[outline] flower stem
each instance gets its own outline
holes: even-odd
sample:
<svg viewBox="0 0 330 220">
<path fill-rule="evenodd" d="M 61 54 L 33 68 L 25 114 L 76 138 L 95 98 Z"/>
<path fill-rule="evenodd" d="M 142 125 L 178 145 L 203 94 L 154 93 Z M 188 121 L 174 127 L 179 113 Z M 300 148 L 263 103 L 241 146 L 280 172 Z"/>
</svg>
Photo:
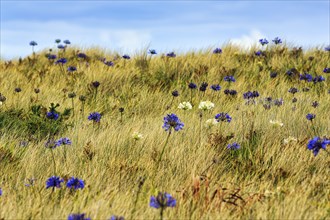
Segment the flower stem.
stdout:
<svg viewBox="0 0 330 220">
<path fill-rule="evenodd" d="M 74 102 L 73 98 L 71 98 L 72 102 L 72 106 L 73 118 L 74 116 Z"/>
<path fill-rule="evenodd" d="M 171 134 L 171 127 L 170 129 L 164 145 L 161 153 L 157 163 L 157 169 L 159 165 L 159 163 L 160 163 L 163 156 L 164 152 L 169 140 L 169 138 Z"/>
<path fill-rule="evenodd" d="M 163 213 L 164 209 L 165 208 L 161 207 L 160 212 L 160 220 L 163 220 Z"/>
<path fill-rule="evenodd" d="M 53 163 L 54 176 L 56 176 L 56 164 L 54 155 L 53 150 L 54 149 L 50 149 L 51 151 L 53 162 Z"/>
</svg>

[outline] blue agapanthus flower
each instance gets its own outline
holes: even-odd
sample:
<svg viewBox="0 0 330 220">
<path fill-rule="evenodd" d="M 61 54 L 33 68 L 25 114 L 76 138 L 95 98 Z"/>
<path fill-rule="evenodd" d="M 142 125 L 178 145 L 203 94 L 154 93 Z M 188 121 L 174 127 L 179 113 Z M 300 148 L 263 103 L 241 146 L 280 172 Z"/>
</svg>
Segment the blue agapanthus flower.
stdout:
<svg viewBox="0 0 330 220">
<path fill-rule="evenodd" d="M 300 91 L 296 88 L 294 87 L 292 87 L 287 91 L 290 93 L 294 94 Z"/>
<path fill-rule="evenodd" d="M 323 72 L 326 73 L 330 73 L 330 68 L 324 68 Z"/>
<path fill-rule="evenodd" d="M 284 100 L 281 98 L 279 99 L 274 99 L 273 101 L 274 105 L 278 106 L 278 107 L 284 104 Z"/>
<path fill-rule="evenodd" d="M 235 143 L 229 144 L 228 143 L 227 148 L 232 150 L 236 150 L 240 149 L 240 145 L 238 143 L 234 142 Z"/>
<path fill-rule="evenodd" d="M 49 111 L 51 112 L 47 112 L 46 116 L 48 119 L 57 120 L 59 118 L 59 114 L 53 111 Z"/>
<path fill-rule="evenodd" d="M 224 81 L 231 82 L 235 82 L 236 81 L 234 77 L 235 76 L 225 76 L 224 79 Z"/>
<path fill-rule="evenodd" d="M 38 45 L 37 42 L 33 41 L 32 41 L 28 44 L 31 46 L 37 46 Z"/>
<path fill-rule="evenodd" d="M 0 196 L 2 196 L 3 192 L 1 188 L 0 189 Z"/>
<path fill-rule="evenodd" d="M 126 54 L 121 57 L 124 59 L 130 59 L 130 56 Z"/>
<path fill-rule="evenodd" d="M 89 114 L 91 115 L 88 116 L 88 120 L 91 120 L 95 122 L 100 122 L 101 116 L 101 114 L 97 112 L 93 112 Z"/>
<path fill-rule="evenodd" d="M 80 214 L 80 213 L 76 214 L 71 214 L 68 216 L 68 220 L 91 220 L 91 218 L 89 218 L 85 217 L 86 214 L 84 213 Z"/>
<path fill-rule="evenodd" d="M 47 178 L 46 185 L 46 189 L 53 187 L 53 188 L 57 187 L 55 188 L 59 188 L 61 187 L 61 183 L 65 181 L 64 180 L 57 176 L 54 176 L 50 177 L 48 180 Z"/>
<path fill-rule="evenodd" d="M 69 188 L 77 190 L 78 189 L 83 189 L 85 185 L 83 180 L 82 179 L 74 178 L 76 177 L 71 177 L 68 181 L 66 185 L 68 189 Z"/>
<path fill-rule="evenodd" d="M 59 39 L 57 39 L 56 38 L 55 43 L 57 43 L 57 44 L 61 42 L 61 40 Z"/>
<path fill-rule="evenodd" d="M 165 116 L 164 119 L 164 123 L 162 127 L 163 128 L 167 131 L 171 132 L 171 131 L 173 127 L 175 131 L 178 131 L 183 129 L 184 125 L 176 115 L 172 113 L 173 114 L 167 114 L 166 118 Z"/>
<path fill-rule="evenodd" d="M 47 57 L 49 60 L 53 60 L 57 58 L 57 56 L 53 54 L 48 54 Z"/>
<path fill-rule="evenodd" d="M 277 38 L 274 38 L 274 40 L 271 40 L 276 44 L 281 44 L 282 42 L 282 41 L 279 37 L 275 37 Z"/>
<path fill-rule="evenodd" d="M 259 39 L 259 41 L 262 46 L 268 44 L 269 43 L 267 39 L 265 38 L 263 39 Z"/>
<path fill-rule="evenodd" d="M 227 123 L 231 122 L 232 119 L 229 114 L 223 112 L 218 114 L 215 116 L 215 118 L 218 122 L 222 121 L 225 122 L 229 122 Z"/>
<path fill-rule="evenodd" d="M 65 46 L 61 44 L 60 44 L 56 47 L 59 49 L 65 49 Z"/>
<path fill-rule="evenodd" d="M 174 97 L 178 97 L 179 96 L 179 92 L 177 90 L 173 90 L 175 91 L 172 91 L 172 96 Z"/>
<path fill-rule="evenodd" d="M 213 54 L 221 54 L 222 53 L 222 49 L 221 48 L 217 48 L 213 50 Z"/>
<path fill-rule="evenodd" d="M 326 149 L 326 145 L 329 145 L 330 144 L 330 140 L 326 139 L 326 138 L 314 137 L 313 139 L 308 142 L 307 147 L 308 149 L 313 151 L 314 156 L 318 156 L 317 155 L 321 149 L 327 150 Z"/>
<path fill-rule="evenodd" d="M 77 70 L 77 68 L 73 66 L 69 66 L 67 70 L 70 72 L 73 72 Z"/>
<path fill-rule="evenodd" d="M 191 89 L 196 89 L 197 87 L 197 85 L 196 84 L 191 82 L 192 83 L 189 83 L 188 87 Z"/>
<path fill-rule="evenodd" d="M 87 57 L 88 56 L 84 53 L 78 53 L 77 56 L 79 58 L 86 59 Z"/>
<path fill-rule="evenodd" d="M 64 40 L 63 43 L 66 44 L 70 44 L 72 43 L 68 40 Z"/>
<path fill-rule="evenodd" d="M 72 143 L 70 139 L 65 137 L 63 138 L 61 138 L 55 142 L 55 144 L 57 147 L 63 145 L 71 145 Z"/>
<path fill-rule="evenodd" d="M 261 56 L 263 54 L 261 50 L 260 50 L 256 52 L 255 53 L 256 56 Z"/>
<path fill-rule="evenodd" d="M 114 63 L 111 61 L 104 61 L 103 63 L 108 66 L 114 66 Z"/>
<path fill-rule="evenodd" d="M 245 99 L 253 99 L 259 97 L 259 93 L 256 91 L 250 92 L 252 91 L 249 91 L 245 93 L 243 95 L 244 100 Z"/>
<path fill-rule="evenodd" d="M 225 89 L 224 92 L 225 95 L 229 95 L 233 96 L 237 95 L 237 91 L 235 90 L 233 90 Z"/>
<path fill-rule="evenodd" d="M 156 208 L 157 209 L 161 208 L 163 209 L 169 207 L 175 207 L 176 205 L 176 200 L 169 194 L 165 192 L 166 193 L 163 193 L 159 192 L 157 196 L 151 196 L 150 199 L 150 204 L 149 202 L 150 207 Z"/>
<path fill-rule="evenodd" d="M 62 58 L 58 59 L 55 63 L 56 64 L 62 64 L 62 65 L 66 63 L 68 61 L 64 58 Z"/>
<path fill-rule="evenodd" d="M 306 119 L 312 121 L 314 118 L 315 120 L 316 115 L 314 114 L 309 113 L 306 115 Z"/>
<path fill-rule="evenodd" d="M 158 54 L 157 53 L 155 49 L 149 49 L 149 52 L 148 53 L 152 55 Z"/>
<path fill-rule="evenodd" d="M 277 76 L 277 72 L 271 72 L 270 75 L 271 78 L 276 78 Z"/>
<path fill-rule="evenodd" d="M 215 85 L 211 85 L 211 89 L 214 91 L 219 91 L 221 88 L 222 87 L 218 84 L 213 84 Z"/>
<path fill-rule="evenodd" d="M 126 219 L 122 216 L 118 216 L 115 215 L 111 216 L 112 217 L 108 220 L 122 220 Z"/>
<path fill-rule="evenodd" d="M 200 87 L 199 90 L 203 92 L 205 92 L 208 86 L 208 83 L 207 82 L 203 82 Z"/>
<path fill-rule="evenodd" d="M 326 52 L 327 51 L 330 51 L 330 45 L 324 48 Z"/>
<path fill-rule="evenodd" d="M 169 52 L 171 53 L 167 53 L 166 56 L 168 57 L 172 57 L 172 58 L 176 57 L 176 54 L 173 52 Z"/>
<path fill-rule="evenodd" d="M 325 81 L 325 78 L 322 76 L 317 76 L 313 78 L 313 82 L 315 83 Z"/>
<path fill-rule="evenodd" d="M 311 75 L 307 73 L 303 73 L 305 74 L 300 74 L 300 78 L 298 79 L 303 80 L 310 82 L 314 79 L 313 78 L 312 75 Z"/>
</svg>

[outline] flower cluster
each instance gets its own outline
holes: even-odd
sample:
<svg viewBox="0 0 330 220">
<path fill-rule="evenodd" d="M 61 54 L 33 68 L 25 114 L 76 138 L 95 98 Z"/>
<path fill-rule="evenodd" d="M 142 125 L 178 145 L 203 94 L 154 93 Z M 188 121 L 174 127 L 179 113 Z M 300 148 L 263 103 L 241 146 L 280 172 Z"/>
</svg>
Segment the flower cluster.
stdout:
<svg viewBox="0 0 330 220">
<path fill-rule="evenodd" d="M 75 214 L 71 214 L 68 216 L 68 220 L 91 220 L 91 218 L 88 218 L 84 216 L 87 214 L 83 213 L 81 214 L 79 213 Z"/>
<path fill-rule="evenodd" d="M 48 119 L 57 120 L 59 118 L 59 114 L 58 113 L 54 111 L 49 111 L 51 112 L 47 112 L 46 116 Z"/>
<path fill-rule="evenodd" d="M 210 109 L 214 108 L 215 105 L 213 105 L 215 104 L 209 101 L 203 101 L 201 102 L 200 103 L 198 108 L 202 110 L 210 110 Z"/>
<path fill-rule="evenodd" d="M 173 114 L 169 114 L 165 117 L 164 118 L 164 123 L 162 127 L 167 131 L 171 132 L 171 130 L 173 127 L 175 131 L 178 131 L 183 129 L 184 125 L 185 124 L 181 122 L 177 115 Z"/>
<path fill-rule="evenodd" d="M 259 41 L 262 46 L 268 44 L 269 43 L 267 39 L 265 38 L 263 39 L 259 39 Z"/>
<path fill-rule="evenodd" d="M 309 113 L 306 115 L 306 119 L 312 121 L 314 118 L 315 120 L 316 115 L 314 114 Z"/>
<path fill-rule="evenodd" d="M 243 95 L 244 100 L 245 99 L 253 99 L 259 97 L 259 93 L 256 91 L 250 92 L 252 91 L 249 91 L 245 93 Z"/>
<path fill-rule="evenodd" d="M 183 102 L 179 104 L 178 108 L 184 110 L 191 110 L 192 108 L 192 106 L 190 102 Z"/>
<path fill-rule="evenodd" d="M 225 76 L 224 79 L 224 81 L 231 82 L 235 82 L 236 81 L 234 77 L 235 76 Z"/>
<path fill-rule="evenodd" d="M 233 96 L 237 95 L 237 91 L 235 90 L 233 90 L 225 89 L 224 92 L 225 95 L 229 95 Z"/>
<path fill-rule="evenodd" d="M 234 142 L 235 143 L 229 144 L 228 143 L 227 148 L 231 150 L 236 150 L 240 149 L 240 145 L 238 143 Z"/>
<path fill-rule="evenodd" d="M 221 88 L 221 86 L 217 84 L 213 85 L 211 85 L 211 89 L 214 91 L 219 91 Z"/>
<path fill-rule="evenodd" d="M 222 121 L 225 122 L 229 122 L 227 123 L 231 122 L 232 119 L 230 115 L 226 113 L 223 112 L 218 114 L 215 116 L 215 118 L 218 122 Z"/>
<path fill-rule="evenodd" d="M 205 92 L 208 86 L 208 83 L 204 82 L 203 82 L 200 87 L 199 90 L 203 92 Z"/>
<path fill-rule="evenodd" d="M 71 177 L 67 182 L 66 187 L 67 185 L 67 188 L 78 190 L 76 189 L 83 189 L 85 185 L 83 180 L 73 177 Z"/>
<path fill-rule="evenodd" d="M 307 146 L 308 150 L 314 151 L 313 152 L 314 156 L 318 156 L 317 155 L 321 149 L 327 150 L 326 149 L 326 145 L 328 145 L 330 144 L 330 140 L 326 139 L 327 138 L 314 137 L 313 139 L 309 141 Z"/>
<path fill-rule="evenodd" d="M 60 147 L 58 146 L 65 145 L 71 145 L 72 143 L 70 139 L 65 137 L 66 138 L 61 138 L 55 142 L 55 146 Z"/>
<path fill-rule="evenodd" d="M 213 50 L 213 54 L 221 54 L 222 53 L 222 49 L 218 48 L 217 48 Z"/>
<path fill-rule="evenodd" d="M 93 112 L 89 114 L 91 115 L 88 116 L 88 120 L 95 122 L 100 122 L 101 118 L 101 114 L 97 112 Z"/>
<path fill-rule="evenodd" d="M 151 196 L 150 198 L 150 202 L 149 206 L 154 208 L 159 209 L 159 208 L 164 209 L 168 207 L 175 207 L 176 205 L 176 200 L 169 194 L 165 192 L 166 193 L 163 193 L 159 192 L 157 196 Z"/>
</svg>

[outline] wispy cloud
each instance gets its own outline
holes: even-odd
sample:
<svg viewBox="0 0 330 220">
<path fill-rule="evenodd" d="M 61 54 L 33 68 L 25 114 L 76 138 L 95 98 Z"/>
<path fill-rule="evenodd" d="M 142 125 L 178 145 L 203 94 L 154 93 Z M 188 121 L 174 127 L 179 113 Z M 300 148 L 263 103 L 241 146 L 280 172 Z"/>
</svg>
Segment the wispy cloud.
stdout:
<svg viewBox="0 0 330 220">
<path fill-rule="evenodd" d="M 240 47 L 241 48 L 245 49 L 249 49 L 254 46 L 256 46 L 258 45 L 258 41 L 259 39 L 267 37 L 258 30 L 253 30 L 247 35 L 242 35 L 241 37 L 230 40 L 230 44 L 231 43 Z"/>
</svg>

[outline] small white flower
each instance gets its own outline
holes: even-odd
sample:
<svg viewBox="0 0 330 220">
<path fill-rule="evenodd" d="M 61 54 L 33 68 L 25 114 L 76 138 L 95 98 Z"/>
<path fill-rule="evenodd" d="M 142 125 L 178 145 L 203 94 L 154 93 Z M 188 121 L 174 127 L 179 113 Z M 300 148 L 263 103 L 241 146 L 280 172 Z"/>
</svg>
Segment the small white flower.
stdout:
<svg viewBox="0 0 330 220">
<path fill-rule="evenodd" d="M 190 102 L 183 102 L 179 104 L 178 108 L 184 110 L 191 110 L 192 108 L 192 106 Z"/>
<path fill-rule="evenodd" d="M 199 109 L 204 110 L 209 110 L 213 108 L 214 108 L 215 105 L 213 105 L 215 104 L 209 101 L 202 101 L 201 103 L 200 101 L 199 108 Z"/>
<path fill-rule="evenodd" d="M 283 140 L 284 144 L 289 144 L 291 142 L 297 142 L 297 139 L 291 136 L 289 136 L 289 137 Z"/>
<path fill-rule="evenodd" d="M 132 135 L 132 138 L 135 140 L 139 140 L 143 138 L 143 135 L 142 134 L 138 132 L 134 132 Z"/>
<path fill-rule="evenodd" d="M 277 124 L 277 126 L 281 126 L 281 128 L 284 124 L 282 122 L 275 120 L 270 120 L 270 123 L 276 126 Z"/>
<path fill-rule="evenodd" d="M 219 122 L 214 118 L 206 120 L 205 125 L 205 127 L 209 128 L 213 127 L 213 126 L 218 124 Z"/>
<path fill-rule="evenodd" d="M 0 100 L 0 106 L 3 104 Z"/>
</svg>

